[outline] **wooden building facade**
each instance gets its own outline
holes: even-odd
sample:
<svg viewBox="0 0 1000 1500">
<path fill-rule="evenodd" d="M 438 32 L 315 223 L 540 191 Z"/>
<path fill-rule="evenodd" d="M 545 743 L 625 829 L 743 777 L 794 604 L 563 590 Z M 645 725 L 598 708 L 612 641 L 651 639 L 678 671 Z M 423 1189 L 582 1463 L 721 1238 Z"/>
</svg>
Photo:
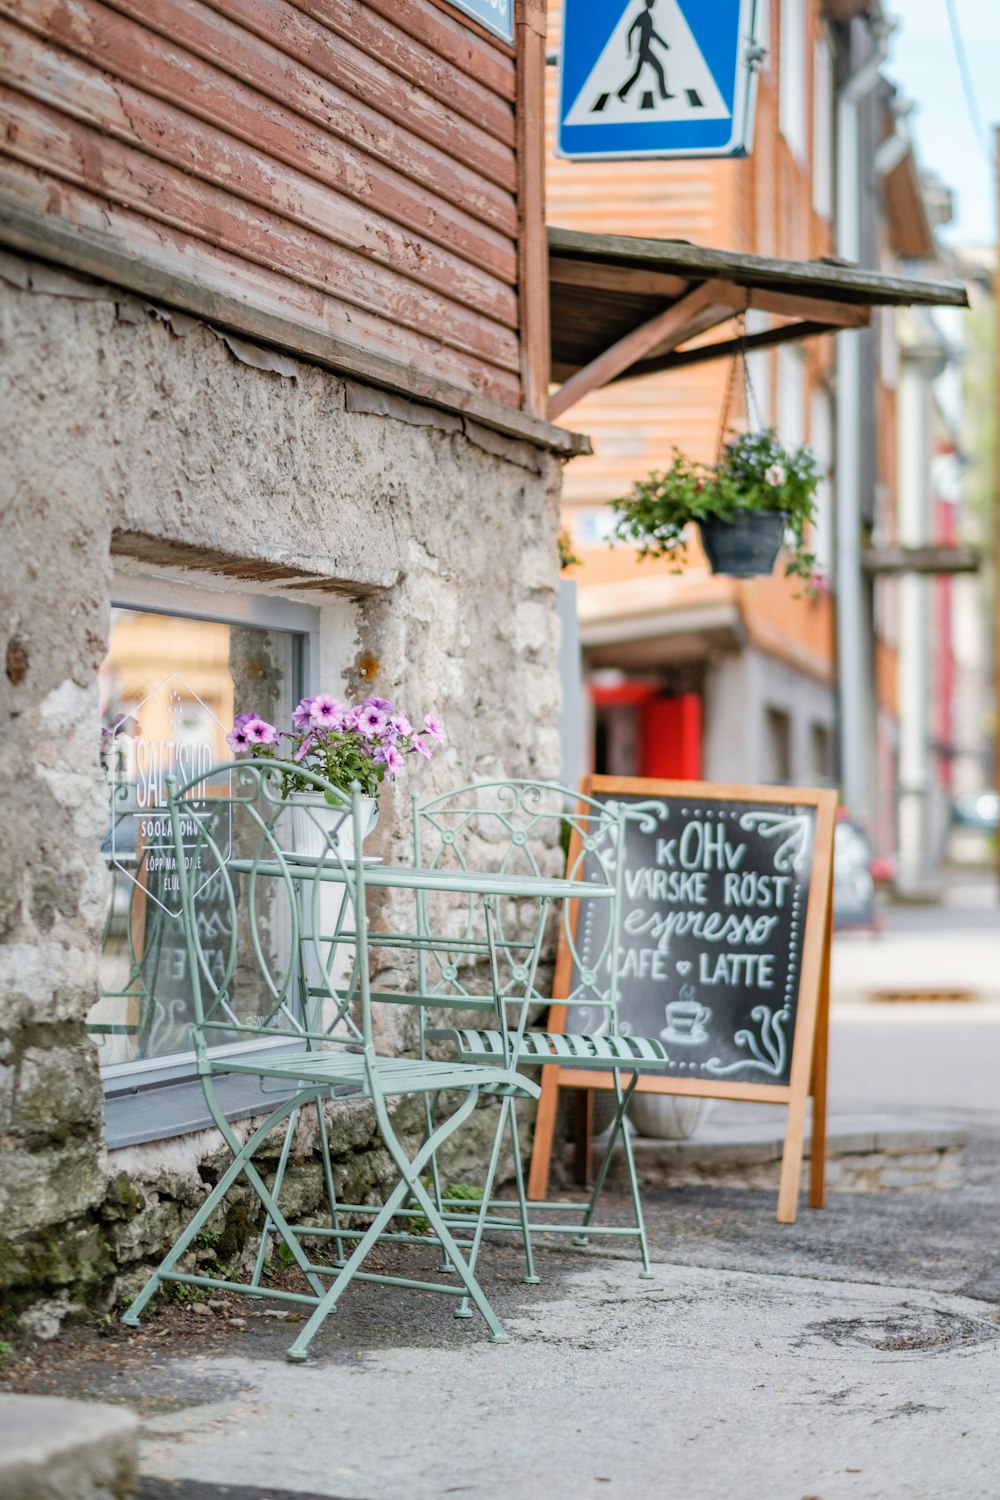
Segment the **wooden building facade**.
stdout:
<svg viewBox="0 0 1000 1500">
<path fill-rule="evenodd" d="M 0 7 L 0 102 L 6 126 L 0 146 L 0 203 L 11 237 L 28 251 L 46 250 L 92 274 L 107 274 L 177 305 L 406 391 L 497 418 L 496 407 L 542 415 L 546 380 L 540 114 L 522 101 L 542 84 L 544 10 L 536 2 L 520 6 L 513 47 L 437 0 L 113 0 L 18 0 Z M 525 272 L 543 271 L 528 291 Z"/>
</svg>

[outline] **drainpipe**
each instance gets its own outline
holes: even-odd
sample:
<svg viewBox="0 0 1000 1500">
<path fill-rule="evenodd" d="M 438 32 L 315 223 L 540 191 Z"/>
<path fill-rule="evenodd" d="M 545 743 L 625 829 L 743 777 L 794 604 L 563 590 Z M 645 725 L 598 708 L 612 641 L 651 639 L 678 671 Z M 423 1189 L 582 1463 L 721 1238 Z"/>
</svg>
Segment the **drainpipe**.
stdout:
<svg viewBox="0 0 1000 1500">
<path fill-rule="evenodd" d="M 837 338 L 836 534 L 836 612 L 841 794 L 846 806 L 870 818 L 874 813 L 874 718 L 870 706 L 872 678 L 869 610 L 861 564 L 862 487 L 862 344 L 860 331 L 842 331 Z M 880 16 L 870 23 L 873 51 L 850 76 L 839 93 L 837 108 L 837 178 L 836 211 L 838 257 L 857 265 L 862 257 L 862 205 L 864 174 L 861 158 L 861 112 L 876 86 L 896 21 Z"/>
</svg>

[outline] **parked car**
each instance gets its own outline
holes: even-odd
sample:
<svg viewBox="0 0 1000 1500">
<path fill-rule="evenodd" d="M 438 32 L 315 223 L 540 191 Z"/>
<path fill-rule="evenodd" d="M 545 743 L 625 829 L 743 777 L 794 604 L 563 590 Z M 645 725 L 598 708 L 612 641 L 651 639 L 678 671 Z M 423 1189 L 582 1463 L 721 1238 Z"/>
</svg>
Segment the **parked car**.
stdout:
<svg viewBox="0 0 1000 1500">
<path fill-rule="evenodd" d="M 891 861 L 876 859 L 867 833 L 859 821 L 845 814 L 840 814 L 835 828 L 833 911 L 834 929 L 863 928 L 878 930 L 881 924 L 875 901 L 877 884 L 892 878 Z"/>
<path fill-rule="evenodd" d="M 959 795 L 953 802 L 951 820 L 954 827 L 995 834 L 1000 828 L 1000 793 L 988 789 Z"/>
</svg>

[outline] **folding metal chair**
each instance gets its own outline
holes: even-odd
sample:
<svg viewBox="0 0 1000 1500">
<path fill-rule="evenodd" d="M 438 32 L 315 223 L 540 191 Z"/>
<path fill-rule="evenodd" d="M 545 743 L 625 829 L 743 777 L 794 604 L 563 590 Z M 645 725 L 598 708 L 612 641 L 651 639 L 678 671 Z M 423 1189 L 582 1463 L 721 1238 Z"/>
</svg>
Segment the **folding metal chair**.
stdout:
<svg viewBox="0 0 1000 1500">
<path fill-rule="evenodd" d="M 472 1264 L 482 1232 L 502 1230 L 524 1234 L 528 1281 L 537 1281 L 531 1240 L 534 1233 L 569 1235 L 580 1245 L 592 1234 L 638 1240 L 644 1277 L 652 1274 L 635 1160 L 624 1116 L 641 1071 L 664 1070 L 668 1058 L 661 1040 L 626 1035 L 618 1028 L 618 929 L 624 866 L 625 806 L 584 796 L 558 784 L 515 780 L 473 784 L 423 802 L 413 799 L 413 825 L 418 861 L 433 869 L 456 863 L 548 873 L 563 868 L 568 879 L 613 885 L 612 901 L 578 899 L 565 904 L 561 916 L 565 971 L 557 1001 L 531 981 L 525 1004 L 518 992 L 526 979 L 522 959 L 527 939 L 517 909 L 501 908 L 496 915 L 496 973 L 489 984 L 475 964 L 464 960 L 461 930 L 435 948 L 429 934 L 441 926 L 426 919 L 418 989 L 430 999 L 421 1019 L 422 1056 L 451 1042 L 459 1059 L 470 1064 L 536 1069 L 548 1064 L 611 1072 L 616 1110 L 591 1192 L 584 1201 L 526 1201 L 513 1098 L 502 1110 L 514 1153 L 517 1213 L 506 1200 L 492 1199 L 476 1222 Z M 622 1146 L 634 1222 L 625 1226 L 599 1222 L 596 1211 L 617 1144 Z M 599 1018 L 592 1032 L 566 1034 L 530 1029 L 529 1016 L 554 1003 L 587 1009 Z M 443 1026 L 439 1007 L 482 1011 L 495 1004 L 492 1026 Z M 461 1207 L 442 1194 L 441 1208 L 454 1216 Z"/>
<path fill-rule="evenodd" d="M 538 1088 L 507 1066 L 381 1055 L 376 1051 L 372 1019 L 361 811 L 357 787 L 349 799 L 318 776 L 278 760 L 239 760 L 180 784 L 168 777 L 169 836 L 162 855 L 172 864 L 184 930 L 192 998 L 192 1040 L 209 1110 L 232 1155 L 232 1162 L 126 1313 L 124 1323 L 134 1327 L 157 1289 L 172 1283 L 300 1303 L 314 1309 L 288 1350 L 290 1360 L 304 1360 L 310 1343 L 353 1279 L 428 1290 L 468 1299 L 482 1313 L 494 1342 L 507 1337 L 424 1178 L 442 1144 L 467 1122 L 483 1095 L 534 1097 Z M 324 1104 L 334 1093 L 370 1099 L 382 1139 L 396 1169 L 397 1181 L 381 1207 L 337 1202 Z M 260 1204 L 263 1232 L 254 1272 L 248 1281 L 204 1274 L 181 1263 L 239 1179 L 247 1183 Z M 330 1225 L 292 1225 L 280 1209 L 281 1189 L 299 1111 L 316 1108 Z M 412 1205 L 427 1223 L 459 1285 L 361 1269 L 377 1242 L 421 1242 L 421 1237 L 392 1226 Z M 241 1143 L 220 1105 L 214 1080 L 233 1073 L 259 1076 L 263 1087 L 283 1093 L 268 1116 Z M 292 777 L 307 782 L 320 813 L 333 813 L 322 853 L 307 858 L 285 848 L 286 792 Z M 412 1154 L 404 1148 L 392 1119 L 389 1101 L 415 1095 L 438 1101 L 424 1140 Z M 266 1239 L 278 1235 L 306 1284 L 302 1290 L 274 1289 L 264 1275 Z M 285 1132 L 277 1174 L 271 1187 L 254 1159 L 263 1143 L 284 1124 Z M 212 881 L 214 910 L 226 913 L 208 936 L 200 919 L 199 893 Z M 316 1238 L 332 1252 L 332 1263 L 318 1262 L 305 1246 Z M 355 847 L 347 854 L 338 836 L 347 819 L 352 821 Z M 257 1043 L 256 1049 L 219 1056 L 219 1043 Z M 348 945 L 352 951 L 345 980 L 337 980 L 338 957 Z M 370 1219 L 364 1230 L 351 1226 L 348 1215 Z"/>
</svg>

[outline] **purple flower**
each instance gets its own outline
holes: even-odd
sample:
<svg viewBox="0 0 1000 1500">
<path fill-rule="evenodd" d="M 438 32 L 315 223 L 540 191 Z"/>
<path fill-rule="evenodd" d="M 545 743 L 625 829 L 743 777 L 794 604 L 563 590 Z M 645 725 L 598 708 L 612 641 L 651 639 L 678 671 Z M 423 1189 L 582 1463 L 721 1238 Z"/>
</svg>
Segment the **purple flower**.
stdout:
<svg viewBox="0 0 1000 1500">
<path fill-rule="evenodd" d="M 385 729 L 388 721 L 385 712 L 370 702 L 366 702 L 356 713 L 357 730 L 366 738 L 371 739 L 378 737 Z"/>
<path fill-rule="evenodd" d="M 227 742 L 236 755 L 246 753 L 252 749 L 252 743 L 246 729 L 245 725 L 237 722 L 232 729 L 226 736 Z"/>
<path fill-rule="evenodd" d="M 391 702 L 375 696 L 370 696 L 364 700 L 363 707 L 372 707 L 380 710 L 387 715 L 395 712 L 395 705 Z"/>
<path fill-rule="evenodd" d="M 292 723 L 295 730 L 302 732 L 308 729 L 311 724 L 311 714 L 314 696 L 302 698 L 292 714 Z"/>
<path fill-rule="evenodd" d="M 399 712 L 392 715 L 389 720 L 389 724 L 396 734 L 405 738 L 413 735 L 413 726 L 405 714 Z"/>
<path fill-rule="evenodd" d="M 384 763 L 390 776 L 398 774 L 404 768 L 404 760 L 402 754 L 390 743 L 377 748 L 374 752 L 372 758 L 375 763 Z"/>
<path fill-rule="evenodd" d="M 426 714 L 424 721 L 425 730 L 435 739 L 441 743 L 446 743 L 446 733 L 442 721 L 433 714 Z"/>
<path fill-rule="evenodd" d="M 429 760 L 432 758 L 432 751 L 423 738 L 419 734 L 414 736 L 411 749 Z"/>
<path fill-rule="evenodd" d="M 345 731 L 349 732 L 358 730 L 358 715 L 360 711 L 359 709 L 347 707 L 344 712 L 340 728 Z"/>
<path fill-rule="evenodd" d="M 245 735 L 251 747 L 268 746 L 279 744 L 280 736 L 278 731 L 274 726 L 254 715 L 238 732 Z"/>
<path fill-rule="evenodd" d="M 310 718 L 311 725 L 322 728 L 340 728 L 347 709 L 345 703 L 323 694 L 313 696 L 311 701 Z"/>
<path fill-rule="evenodd" d="M 299 747 L 294 754 L 293 759 L 296 764 L 304 760 L 312 746 L 315 737 L 311 732 L 305 734 Z"/>
</svg>

